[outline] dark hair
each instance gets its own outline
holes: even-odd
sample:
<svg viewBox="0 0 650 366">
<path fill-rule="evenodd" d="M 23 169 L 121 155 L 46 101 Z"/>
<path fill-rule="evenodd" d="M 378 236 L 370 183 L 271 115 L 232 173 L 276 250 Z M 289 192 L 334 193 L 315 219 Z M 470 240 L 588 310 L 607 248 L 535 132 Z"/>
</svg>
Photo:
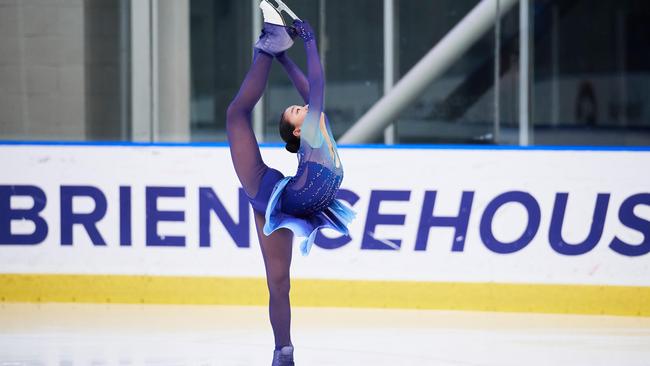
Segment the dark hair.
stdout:
<svg viewBox="0 0 650 366">
<path fill-rule="evenodd" d="M 279 125 L 279 132 L 281 137 L 286 144 L 285 147 L 289 152 L 296 153 L 298 152 L 300 145 L 300 138 L 295 136 L 293 133 L 296 128 L 284 118 L 284 113 L 282 113 L 280 118 Z"/>
</svg>

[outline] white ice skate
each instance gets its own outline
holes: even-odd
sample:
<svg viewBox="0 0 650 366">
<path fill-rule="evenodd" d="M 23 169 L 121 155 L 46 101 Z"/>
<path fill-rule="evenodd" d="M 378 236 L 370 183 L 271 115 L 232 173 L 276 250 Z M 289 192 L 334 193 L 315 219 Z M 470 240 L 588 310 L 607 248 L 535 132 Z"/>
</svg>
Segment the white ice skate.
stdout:
<svg viewBox="0 0 650 366">
<path fill-rule="evenodd" d="M 265 2 L 272 7 L 274 8 L 277 13 L 281 14 L 282 10 L 294 20 L 300 20 L 300 18 L 281 0 L 263 0 L 261 1 Z M 262 7 L 262 4 L 260 4 L 260 7 Z"/>
<path fill-rule="evenodd" d="M 264 22 L 277 25 L 286 26 L 286 25 L 280 11 L 272 4 L 267 0 L 262 0 L 259 5 L 260 9 L 261 9 L 263 14 Z"/>
</svg>

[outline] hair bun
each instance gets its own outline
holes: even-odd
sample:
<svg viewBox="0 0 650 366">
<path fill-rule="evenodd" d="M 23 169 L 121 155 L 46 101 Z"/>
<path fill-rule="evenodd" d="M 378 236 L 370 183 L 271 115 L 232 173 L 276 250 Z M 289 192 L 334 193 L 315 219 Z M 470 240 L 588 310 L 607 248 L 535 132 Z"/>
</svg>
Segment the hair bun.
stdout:
<svg viewBox="0 0 650 366">
<path fill-rule="evenodd" d="M 293 153 L 297 153 L 299 149 L 299 143 L 289 142 L 287 143 L 286 143 L 285 147 L 289 152 Z"/>
</svg>

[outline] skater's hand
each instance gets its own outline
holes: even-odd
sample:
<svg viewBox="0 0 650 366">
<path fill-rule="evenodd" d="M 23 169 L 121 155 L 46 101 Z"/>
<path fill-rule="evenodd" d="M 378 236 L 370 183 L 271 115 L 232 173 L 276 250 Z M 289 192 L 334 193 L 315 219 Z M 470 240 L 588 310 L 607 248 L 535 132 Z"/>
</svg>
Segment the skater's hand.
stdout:
<svg viewBox="0 0 650 366">
<path fill-rule="evenodd" d="M 295 40 L 296 37 L 298 37 L 298 32 L 295 26 L 288 26 L 286 29 L 288 33 L 292 40 Z"/>
<path fill-rule="evenodd" d="M 296 37 L 298 37 L 298 32 L 295 27 L 291 26 L 285 27 L 287 32 L 293 41 Z M 286 51 L 281 51 L 283 52 L 280 52 L 275 55 L 276 59 L 280 60 L 281 62 L 286 56 Z"/>
<path fill-rule="evenodd" d="M 294 20 L 293 24 L 298 36 L 305 42 L 312 41 L 315 37 L 314 32 L 311 26 L 306 20 L 304 21 L 298 20 Z"/>
</svg>

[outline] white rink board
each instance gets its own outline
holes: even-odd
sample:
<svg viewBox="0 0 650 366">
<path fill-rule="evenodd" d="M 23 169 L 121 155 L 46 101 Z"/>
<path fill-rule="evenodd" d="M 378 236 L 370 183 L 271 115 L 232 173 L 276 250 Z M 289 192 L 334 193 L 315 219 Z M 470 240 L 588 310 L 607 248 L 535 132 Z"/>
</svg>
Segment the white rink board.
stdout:
<svg viewBox="0 0 650 366">
<path fill-rule="evenodd" d="M 638 204 L 632 211 L 640 230 L 628 227 L 619 218 L 619 210 L 626 199 L 635 195 L 650 193 L 650 151 L 614 151 L 447 149 L 342 148 L 340 154 L 345 170 L 342 188 L 355 193 L 359 199 L 353 206 L 358 215 L 350 227 L 351 241 L 337 249 L 322 249 L 315 245 L 308 257 L 301 257 L 294 239 L 293 278 L 358 279 L 473 282 L 584 284 L 650 286 L 650 254 L 631 256 L 616 252 L 609 246 L 615 236 L 634 247 L 647 248 L 650 244 L 650 219 L 650 204 Z M 39 214 L 47 224 L 47 235 L 40 244 L 22 245 L 0 243 L 0 273 L 42 273 L 175 275 L 263 277 L 265 272 L 249 205 L 249 247 L 239 248 L 215 214 L 210 215 L 210 247 L 199 247 L 199 187 L 211 187 L 235 222 L 239 220 L 238 192 L 240 187 L 232 166 L 228 146 L 0 145 L 0 186 L 36 186 L 44 192 L 48 202 Z M 540 224 L 532 241 L 521 249 L 509 254 L 497 253 L 484 244 L 479 227 L 486 208 L 494 198 L 508 191 L 523 191 L 533 197 L 540 209 Z M 94 186 L 106 197 L 107 211 L 95 226 L 107 245 L 94 245 L 82 225 L 73 225 L 73 245 L 61 245 L 61 188 L 70 186 Z M 549 243 L 549 230 L 556 193 L 569 193 L 562 234 L 567 243 L 580 243 L 586 238 L 592 221 L 597 194 L 609 194 L 603 232 L 595 248 L 579 255 L 559 254 Z M 458 216 L 462 191 L 474 192 L 466 237 L 454 238 L 454 229 L 440 227 L 429 230 L 426 250 L 414 250 L 426 191 L 437 191 L 434 216 Z M 185 245 L 172 247 L 146 245 L 145 191 L 147 187 L 180 187 L 184 189 L 183 197 L 161 197 L 156 200 L 158 211 L 184 211 L 184 219 L 178 222 L 162 221 L 157 224 L 158 236 L 185 236 Z M 361 249 L 371 195 L 378 191 L 402 191 L 408 200 L 380 202 L 379 215 L 404 215 L 404 225 L 375 225 L 374 236 L 377 240 L 401 239 L 399 250 Z M 496 211 L 491 227 L 495 237 L 502 242 L 511 242 L 521 236 L 528 222 L 526 210 L 518 203 L 508 203 Z M 267 164 L 290 176 L 295 172 L 296 157 L 279 147 L 264 147 L 262 153 Z M 131 246 L 120 245 L 120 186 L 131 188 Z M 36 226 L 31 220 L 12 220 L 10 234 L 30 234 Z M 92 212 L 95 206 L 90 197 L 77 197 L 72 200 L 74 213 Z M 35 204 L 28 196 L 11 196 L 10 210 L 28 209 Z M 452 251 L 452 243 L 464 239 L 463 251 Z M 7 213 L 0 201 L 0 222 L 7 222 Z"/>
</svg>

